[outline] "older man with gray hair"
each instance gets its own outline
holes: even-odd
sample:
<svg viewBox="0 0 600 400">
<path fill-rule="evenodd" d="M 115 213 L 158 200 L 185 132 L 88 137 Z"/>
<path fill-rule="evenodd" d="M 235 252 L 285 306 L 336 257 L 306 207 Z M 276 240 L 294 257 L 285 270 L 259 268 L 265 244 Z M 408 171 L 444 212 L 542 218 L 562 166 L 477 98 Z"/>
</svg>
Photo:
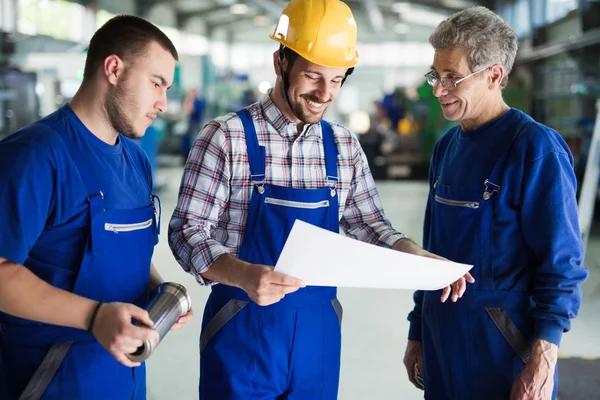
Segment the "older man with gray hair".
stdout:
<svg viewBox="0 0 600 400">
<path fill-rule="evenodd" d="M 564 140 L 556 131 L 537 122 L 521 111 L 508 106 L 501 97 L 517 53 L 518 42 L 514 31 L 498 16 L 484 7 L 473 7 L 453 15 L 439 25 L 429 39 L 435 50 L 433 65 L 426 77 L 440 103 L 445 118 L 459 123 L 440 138 L 433 152 L 429 176 L 430 190 L 425 218 L 423 244 L 428 251 L 458 262 L 473 264 L 472 275 L 477 281 L 459 302 L 439 303 L 439 293 L 415 292 L 415 307 L 408 317 L 411 323 L 404 362 L 411 382 L 423 389 L 427 399 L 555 399 L 557 394 L 557 351 L 563 332 L 570 330 L 570 320 L 576 316 L 581 302 L 580 284 L 588 275 L 582 266 L 583 250 L 577 218 L 576 185 L 572 155 Z"/>
</svg>

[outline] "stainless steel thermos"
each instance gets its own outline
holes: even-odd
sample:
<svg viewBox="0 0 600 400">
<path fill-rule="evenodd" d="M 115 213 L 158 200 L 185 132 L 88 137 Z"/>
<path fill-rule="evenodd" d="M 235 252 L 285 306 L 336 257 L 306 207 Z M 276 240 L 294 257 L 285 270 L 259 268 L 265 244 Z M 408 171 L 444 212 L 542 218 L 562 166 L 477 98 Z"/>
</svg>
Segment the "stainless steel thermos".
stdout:
<svg viewBox="0 0 600 400">
<path fill-rule="evenodd" d="M 150 318 L 155 324 L 151 327 L 158 330 L 158 340 L 154 342 L 145 340 L 143 345 L 134 353 L 130 354 L 129 358 L 133 361 L 141 362 L 147 359 L 154 351 L 158 345 L 176 322 L 178 318 L 188 313 L 191 309 L 191 299 L 185 287 L 177 283 L 169 282 L 165 282 L 156 287 L 153 293 L 150 302 L 146 308 Z"/>
</svg>

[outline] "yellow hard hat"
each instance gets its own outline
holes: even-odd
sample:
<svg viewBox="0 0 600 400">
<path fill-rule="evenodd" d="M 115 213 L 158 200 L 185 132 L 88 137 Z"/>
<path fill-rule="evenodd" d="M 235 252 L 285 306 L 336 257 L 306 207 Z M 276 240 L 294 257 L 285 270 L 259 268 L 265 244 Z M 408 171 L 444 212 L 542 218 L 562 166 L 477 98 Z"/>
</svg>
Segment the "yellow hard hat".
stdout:
<svg viewBox="0 0 600 400">
<path fill-rule="evenodd" d="M 355 20 L 349 7 L 340 0 L 292 0 L 284 10 L 274 31 L 270 37 L 298 54 L 302 57 L 315 64 L 327 67 L 342 68 L 353 68 L 358 62 L 359 56 L 356 49 L 357 35 L 357 28 Z"/>
</svg>

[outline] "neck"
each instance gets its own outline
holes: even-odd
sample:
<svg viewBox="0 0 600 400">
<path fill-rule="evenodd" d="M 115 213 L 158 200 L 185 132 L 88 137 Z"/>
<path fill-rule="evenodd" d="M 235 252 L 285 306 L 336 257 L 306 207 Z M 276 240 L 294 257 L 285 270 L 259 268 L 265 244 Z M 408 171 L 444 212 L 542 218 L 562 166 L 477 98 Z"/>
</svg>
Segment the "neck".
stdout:
<svg viewBox="0 0 600 400">
<path fill-rule="evenodd" d="M 105 98 L 104 90 L 100 90 L 91 83 L 83 84 L 69 103 L 70 106 L 77 116 L 91 133 L 109 145 L 115 145 L 117 141 L 118 133 L 111 125 L 108 120 L 103 99 Z"/>
<path fill-rule="evenodd" d="M 485 113 L 481 113 L 478 117 L 471 119 L 460 121 L 460 126 L 464 132 L 474 131 L 489 123 L 498 119 L 505 115 L 510 109 L 510 108 L 504 101 L 500 95 L 494 102 L 487 104 L 482 104 L 479 108 L 487 111 Z"/>
<path fill-rule="evenodd" d="M 298 119 L 292 110 L 285 94 L 284 87 L 282 80 L 278 77 L 275 85 L 273 89 L 270 94 L 270 98 L 284 116 L 293 123 L 295 123 L 297 128 L 297 134 L 299 134 L 303 131 L 305 123 Z"/>
</svg>

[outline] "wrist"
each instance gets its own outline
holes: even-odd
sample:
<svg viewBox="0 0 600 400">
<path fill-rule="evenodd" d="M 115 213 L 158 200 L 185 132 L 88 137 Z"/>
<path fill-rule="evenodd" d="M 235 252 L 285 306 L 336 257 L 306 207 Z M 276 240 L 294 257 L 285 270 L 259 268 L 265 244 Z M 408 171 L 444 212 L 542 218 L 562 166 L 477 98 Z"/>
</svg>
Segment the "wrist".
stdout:
<svg viewBox="0 0 600 400">
<path fill-rule="evenodd" d="M 89 321 L 87 327 L 87 331 L 93 335 L 93 331 L 98 314 L 100 310 L 100 309 L 104 303 L 103 301 L 98 301 L 95 305 L 90 316 Z"/>
<path fill-rule="evenodd" d="M 558 346 L 551 342 L 539 338 L 534 341 L 531 350 L 531 356 L 527 366 L 537 371 L 541 369 L 545 370 L 549 370 L 553 372 L 556 366 L 558 357 Z"/>
</svg>

